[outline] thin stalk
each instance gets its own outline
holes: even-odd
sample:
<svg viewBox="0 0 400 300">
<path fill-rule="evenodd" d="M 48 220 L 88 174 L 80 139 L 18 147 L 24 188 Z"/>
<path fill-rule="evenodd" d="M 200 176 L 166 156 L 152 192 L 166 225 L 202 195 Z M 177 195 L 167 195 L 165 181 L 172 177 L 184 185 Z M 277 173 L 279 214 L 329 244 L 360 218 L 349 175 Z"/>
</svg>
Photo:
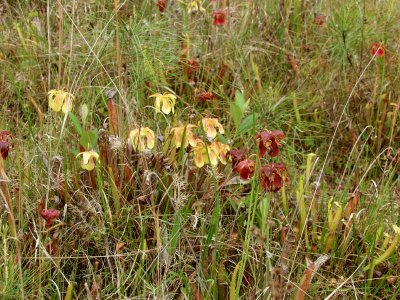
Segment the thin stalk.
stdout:
<svg viewBox="0 0 400 300">
<path fill-rule="evenodd" d="M 4 167 L 4 160 L 0 155 L 0 193 L 6 205 L 8 222 L 12 237 L 13 237 L 16 243 L 16 253 L 17 263 L 19 268 L 19 272 L 21 293 L 21 299 L 25 299 L 24 287 L 22 267 L 21 251 L 21 247 L 17 232 L 11 197 L 8 186 L 8 182 L 9 180 L 5 172 Z"/>
<path fill-rule="evenodd" d="M 62 59 L 63 36 L 63 0 L 59 0 L 58 3 L 59 26 L 59 30 L 58 57 L 58 71 L 57 84 L 57 88 L 60 89 L 61 87 Z"/>
<path fill-rule="evenodd" d="M 252 181 L 252 185 L 250 197 L 249 202 L 248 216 L 246 224 L 246 228 L 245 239 L 243 247 L 243 252 L 239 271 L 239 275 L 237 281 L 237 287 L 236 296 L 239 300 L 240 285 L 242 282 L 247 261 L 249 255 L 248 253 L 250 245 L 250 238 L 251 234 L 250 233 L 257 209 L 257 205 L 256 200 L 258 192 L 257 176 L 253 176 Z M 270 240 L 266 239 L 266 244 L 268 244 Z M 256 170 L 260 169 L 256 167 Z M 257 164 L 260 165 L 259 161 Z"/>
<path fill-rule="evenodd" d="M 118 74 L 119 89 L 121 92 L 122 88 L 122 64 L 120 47 L 119 28 L 119 20 L 118 16 L 119 4 L 119 0 L 114 0 L 114 9 L 115 19 L 114 17 L 115 23 L 115 38 L 116 58 L 117 62 Z"/>
</svg>

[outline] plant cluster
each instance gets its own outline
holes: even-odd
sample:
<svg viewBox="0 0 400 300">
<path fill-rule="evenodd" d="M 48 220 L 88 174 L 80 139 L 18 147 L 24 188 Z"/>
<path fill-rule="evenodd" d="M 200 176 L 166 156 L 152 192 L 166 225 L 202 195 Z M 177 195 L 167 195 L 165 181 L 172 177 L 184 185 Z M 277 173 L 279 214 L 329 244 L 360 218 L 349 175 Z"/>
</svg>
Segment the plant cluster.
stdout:
<svg viewBox="0 0 400 300">
<path fill-rule="evenodd" d="M 374 25 L 389 13 L 390 0 L 378 10 L 372 3 L 346 3 L 342 8 L 330 3 L 311 5 L 310 1 L 279 1 L 279 5 L 263 1 L 186 0 L 116 1 L 112 5 L 105 0 L 84 3 L 84 15 L 74 3 L 33 1 L 20 2 L 17 10 L 7 1 L 0 5 L 0 14 L 7 17 L 0 24 L 5 40 L 0 49 L 0 89 L 4 90 L 0 131 L 0 264 L 0 299 L 140 299 L 283 299 L 375 297 L 396 299 L 400 294 L 398 287 L 400 231 L 398 218 L 400 142 L 397 52 L 393 38 L 398 30 L 389 21 L 379 28 Z"/>
</svg>

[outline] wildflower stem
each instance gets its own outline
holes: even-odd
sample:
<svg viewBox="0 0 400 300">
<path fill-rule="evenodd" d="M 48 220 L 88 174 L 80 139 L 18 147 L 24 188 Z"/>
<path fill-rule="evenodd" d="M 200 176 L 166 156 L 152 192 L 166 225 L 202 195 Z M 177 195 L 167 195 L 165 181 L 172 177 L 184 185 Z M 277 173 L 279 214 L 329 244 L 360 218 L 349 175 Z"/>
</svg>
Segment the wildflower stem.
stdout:
<svg viewBox="0 0 400 300">
<path fill-rule="evenodd" d="M 239 273 L 237 281 L 237 285 L 236 298 L 239 299 L 240 284 L 243 278 L 247 260 L 249 255 L 248 252 L 250 244 L 250 231 L 254 222 L 254 220 L 257 208 L 257 200 L 256 202 L 258 191 L 258 183 L 257 185 L 258 180 L 257 176 L 253 176 L 252 181 L 252 185 L 251 192 L 249 200 L 248 215 L 246 223 L 246 228 L 245 239 L 243 247 L 243 251 Z M 260 163 L 258 158 L 257 163 L 256 170 L 258 170 Z M 268 246 L 269 241 L 266 239 L 266 243 Z M 266 268 L 269 269 L 269 263 Z"/>
<path fill-rule="evenodd" d="M 282 190 L 282 201 L 283 209 L 285 216 L 288 216 L 289 212 L 287 198 L 285 185 L 283 185 Z"/>
<path fill-rule="evenodd" d="M 115 42 L 116 54 L 118 73 L 119 88 L 121 91 L 122 87 L 122 63 L 120 49 L 119 30 L 119 21 L 118 16 L 119 4 L 119 0 L 114 0 L 114 11 L 115 19 L 114 17 L 115 25 Z"/>
<path fill-rule="evenodd" d="M 12 237 L 15 239 L 16 245 L 16 257 L 19 270 L 21 294 L 21 299 L 25 299 L 23 279 L 22 265 L 21 254 L 21 247 L 16 228 L 15 218 L 13 212 L 12 202 L 11 197 L 8 186 L 8 178 L 4 170 L 4 160 L 0 155 L 0 193 L 6 205 L 8 222 Z"/>
</svg>

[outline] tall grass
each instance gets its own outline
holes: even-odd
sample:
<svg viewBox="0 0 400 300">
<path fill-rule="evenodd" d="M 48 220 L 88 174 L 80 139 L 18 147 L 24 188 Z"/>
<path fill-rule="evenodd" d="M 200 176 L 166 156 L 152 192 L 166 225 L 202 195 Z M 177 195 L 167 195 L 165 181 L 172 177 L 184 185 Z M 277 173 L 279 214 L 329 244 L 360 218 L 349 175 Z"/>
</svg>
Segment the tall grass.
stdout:
<svg viewBox="0 0 400 300">
<path fill-rule="evenodd" d="M 9 155 L 3 163 L 0 229 L 0 299 L 13 299 L 348 299 L 357 298 L 397 299 L 400 294 L 397 282 L 399 269 L 396 226 L 399 222 L 399 83 L 398 27 L 399 9 L 396 0 L 362 1 L 303 1 L 299 0 L 197 1 L 205 10 L 188 12 L 190 1 L 167 1 L 165 12 L 161 14 L 156 1 L 65 1 L 6 1 L 0 4 L 0 129 L 12 133 Z M 175 147 L 171 128 L 181 125 L 196 124 L 208 117 L 218 118 L 226 131 L 215 138 L 232 149 L 245 149 L 246 157 L 255 161 L 255 171 L 250 180 L 241 180 L 229 159 L 226 165 L 196 167 L 192 150 Z M 280 162 L 287 166 L 289 180 L 277 194 L 264 189 L 259 171 L 266 164 Z M 267 130 L 283 130 L 285 135 L 278 157 L 259 157 L 255 133 Z M 68 91 L 75 96 L 74 107 L 70 114 L 56 113 L 50 109 L 47 92 L 52 89 Z M 156 145 L 151 151 L 135 151 L 129 136 L 130 130 L 141 127 L 154 129 Z M 152 93 L 172 93 L 177 96 L 174 114 L 157 114 Z M 79 152 L 90 149 L 100 154 L 92 171 L 82 170 Z M 56 208 L 61 215 L 47 227 L 41 213 L 48 208 Z M 222 26 L 213 25 L 212 12 L 220 9 L 227 11 L 227 22 Z M 384 46 L 384 56 L 371 55 L 371 46 L 374 42 Z M 203 102 L 198 97 L 204 92 L 212 92 L 216 99 Z M 194 132 L 207 143 L 206 131 L 198 125 Z M 213 154 L 207 146 L 205 159 L 211 160 Z M 244 104 L 236 99 L 242 94 Z"/>
</svg>

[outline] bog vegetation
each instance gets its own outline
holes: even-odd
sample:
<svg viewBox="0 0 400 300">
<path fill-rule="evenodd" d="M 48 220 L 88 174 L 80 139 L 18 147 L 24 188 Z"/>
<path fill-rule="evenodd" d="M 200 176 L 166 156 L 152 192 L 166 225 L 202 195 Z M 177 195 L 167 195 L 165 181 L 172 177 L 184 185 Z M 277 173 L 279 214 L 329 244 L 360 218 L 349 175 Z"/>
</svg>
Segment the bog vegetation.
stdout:
<svg viewBox="0 0 400 300">
<path fill-rule="evenodd" d="M 399 112 L 399 7 L 396 0 L 359 1 L 247 0 L 56 0 L 5 0 L 0 3 L 0 254 L 0 299 L 398 299 L 400 263 L 397 247 L 400 243 L 399 184 L 400 145 Z"/>
</svg>

